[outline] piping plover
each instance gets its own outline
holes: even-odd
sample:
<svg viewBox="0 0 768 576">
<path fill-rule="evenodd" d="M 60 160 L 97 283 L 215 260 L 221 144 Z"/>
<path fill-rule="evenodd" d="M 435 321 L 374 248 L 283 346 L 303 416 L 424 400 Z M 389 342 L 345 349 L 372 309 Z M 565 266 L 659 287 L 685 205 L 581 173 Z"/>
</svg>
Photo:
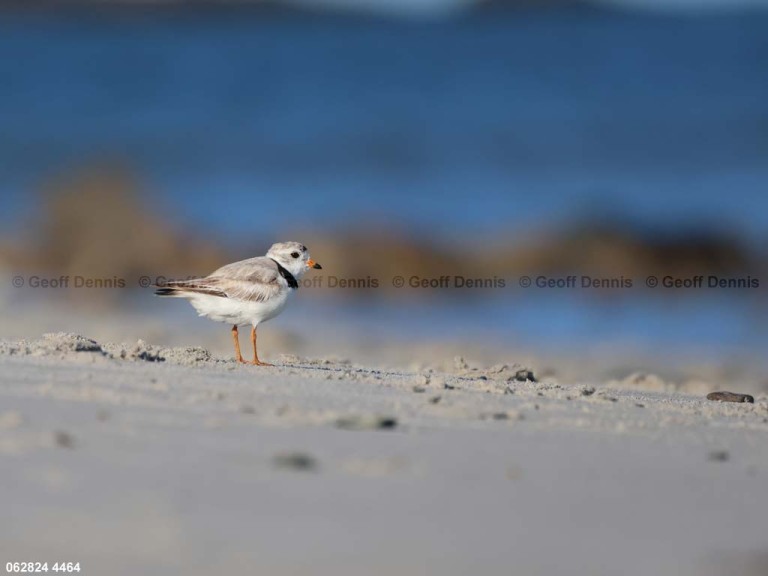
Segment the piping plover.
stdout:
<svg viewBox="0 0 768 576">
<path fill-rule="evenodd" d="M 254 358 L 251 365 L 270 365 L 259 360 L 256 342 L 256 329 L 259 324 L 276 316 L 283 310 L 290 294 L 298 288 L 298 281 L 309 268 L 321 269 L 320 265 L 312 260 L 306 247 L 299 242 L 283 242 L 272 245 L 265 256 L 248 259 L 225 265 L 204 278 L 179 281 L 171 281 L 155 290 L 157 296 L 181 297 L 188 299 L 199 315 L 218 321 L 232 324 L 231 330 L 238 362 L 245 363 L 240 351 L 238 332 L 238 325 L 251 325 L 251 341 L 253 346 Z"/>
</svg>

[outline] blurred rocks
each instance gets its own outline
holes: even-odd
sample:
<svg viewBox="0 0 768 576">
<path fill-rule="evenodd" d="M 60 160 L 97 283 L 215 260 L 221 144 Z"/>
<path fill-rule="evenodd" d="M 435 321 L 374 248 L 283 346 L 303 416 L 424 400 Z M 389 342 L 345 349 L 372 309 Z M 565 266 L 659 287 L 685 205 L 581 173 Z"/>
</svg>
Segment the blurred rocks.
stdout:
<svg viewBox="0 0 768 576">
<path fill-rule="evenodd" d="M 361 298 L 382 297 L 433 298 L 436 292 L 411 286 L 411 279 L 449 279 L 436 293 L 478 299 L 486 291 L 454 289 L 452 279 L 458 276 L 471 279 L 505 278 L 507 287 L 516 288 L 516 277 L 583 275 L 632 278 L 640 290 L 645 276 L 756 275 L 766 266 L 762 259 L 749 251 L 736 236 L 701 228 L 650 228 L 608 217 L 564 223 L 556 228 L 548 222 L 526 234 L 487 233 L 482 241 L 447 242 L 408 230 L 367 223 L 325 231 L 293 230 L 288 235 L 309 245 L 314 257 L 323 264 L 323 270 L 308 276 L 308 293 Z M 242 238 L 243 251 L 226 248 L 223 241 L 183 223 L 173 210 L 143 188 L 133 174 L 121 167 L 101 166 L 79 170 L 46 183 L 41 194 L 40 209 L 26 228 L 26 238 L 0 238 L 0 267 L 15 273 L 41 272 L 98 279 L 124 278 L 127 289 L 139 286 L 138 279 L 145 276 L 153 281 L 159 276 L 174 278 L 204 275 L 229 262 L 264 253 L 273 239 Z M 116 301 L 130 290 L 85 290 L 69 290 L 71 299 Z M 582 290 L 584 297 L 621 296 L 622 290 Z M 393 286 L 394 277 L 403 277 L 404 286 Z M 674 291 L 656 290 L 657 296 L 674 295 Z"/>
</svg>

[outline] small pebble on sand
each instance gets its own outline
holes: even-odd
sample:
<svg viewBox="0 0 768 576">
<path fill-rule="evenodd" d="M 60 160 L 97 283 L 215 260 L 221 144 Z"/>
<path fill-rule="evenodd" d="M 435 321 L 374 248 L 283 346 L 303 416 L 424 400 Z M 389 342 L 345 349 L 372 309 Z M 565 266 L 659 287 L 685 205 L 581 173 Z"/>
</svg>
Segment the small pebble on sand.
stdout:
<svg viewBox="0 0 768 576">
<path fill-rule="evenodd" d="M 306 472 L 316 470 L 318 466 L 317 462 L 314 457 L 306 453 L 300 452 L 287 452 L 276 454 L 273 458 L 273 463 L 276 468 L 293 471 Z"/>
<path fill-rule="evenodd" d="M 74 448 L 75 442 L 74 437 L 70 433 L 63 431 L 56 431 L 54 434 L 54 440 L 57 447 L 63 448 L 70 449 Z"/>
<path fill-rule="evenodd" d="M 716 391 L 718 392 L 713 392 L 707 395 L 707 399 L 712 401 L 742 403 L 754 403 L 754 397 L 750 395 L 725 391 Z"/>
<path fill-rule="evenodd" d="M 491 413 L 487 413 L 481 414 L 481 419 L 486 420 L 510 420 L 510 414 L 506 412 L 493 412 Z"/>
<path fill-rule="evenodd" d="M 397 419 L 387 416 L 363 415 L 352 415 L 337 419 L 336 424 L 337 427 L 345 430 L 371 430 L 394 429 L 397 425 Z"/>
<path fill-rule="evenodd" d="M 725 462 L 729 460 L 730 456 L 728 450 L 712 450 L 708 456 L 708 460 L 714 462 Z"/>
<path fill-rule="evenodd" d="M 526 369 L 521 369 L 516 372 L 513 378 L 515 381 L 522 382 L 528 382 L 526 381 L 534 382 L 538 381 L 534 374 L 532 370 Z"/>
</svg>

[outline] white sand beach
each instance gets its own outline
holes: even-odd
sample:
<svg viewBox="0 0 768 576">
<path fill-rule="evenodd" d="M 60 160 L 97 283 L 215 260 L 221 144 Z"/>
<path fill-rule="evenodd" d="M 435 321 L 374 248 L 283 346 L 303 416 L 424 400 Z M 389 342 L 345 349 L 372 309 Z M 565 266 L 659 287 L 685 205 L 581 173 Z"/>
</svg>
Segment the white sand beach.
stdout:
<svg viewBox="0 0 768 576">
<path fill-rule="evenodd" d="M 351 363 L 285 356 L 275 368 L 240 366 L 226 356 L 214 357 L 203 349 L 98 343 L 70 334 L 54 334 L 38 339 L 0 344 L 0 448 L 6 520 L 0 529 L 3 561 L 80 562 L 82 574 L 377 574 L 718 575 L 763 575 L 768 569 L 765 486 L 768 473 L 768 397 L 758 393 L 754 404 L 712 402 L 700 394 L 683 394 L 574 382 L 524 381 L 519 366 L 458 364 L 452 372 L 371 369 Z"/>
</svg>

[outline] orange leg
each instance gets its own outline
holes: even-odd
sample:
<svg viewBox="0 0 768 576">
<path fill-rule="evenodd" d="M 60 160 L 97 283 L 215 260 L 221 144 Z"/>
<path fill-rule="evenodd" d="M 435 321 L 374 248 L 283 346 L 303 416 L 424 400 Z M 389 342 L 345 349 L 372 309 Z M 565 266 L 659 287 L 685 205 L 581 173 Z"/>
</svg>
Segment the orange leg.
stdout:
<svg viewBox="0 0 768 576">
<path fill-rule="evenodd" d="M 263 366 L 273 366 L 272 364 L 266 363 L 259 360 L 257 352 L 257 341 L 256 328 L 252 326 L 251 335 L 251 340 L 253 348 L 254 355 L 254 359 L 251 363 L 254 365 Z"/>
<path fill-rule="evenodd" d="M 240 346 L 239 344 L 238 329 L 237 325 L 233 325 L 231 330 L 234 343 L 235 351 L 236 358 L 239 363 L 246 363 L 241 354 Z"/>
</svg>

